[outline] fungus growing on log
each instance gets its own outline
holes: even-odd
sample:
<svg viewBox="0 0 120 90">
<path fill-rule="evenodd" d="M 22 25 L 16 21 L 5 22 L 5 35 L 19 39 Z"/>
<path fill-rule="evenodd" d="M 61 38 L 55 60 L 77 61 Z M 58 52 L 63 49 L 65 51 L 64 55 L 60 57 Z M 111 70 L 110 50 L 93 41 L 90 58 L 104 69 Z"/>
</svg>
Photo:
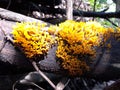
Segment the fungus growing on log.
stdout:
<svg viewBox="0 0 120 90">
<path fill-rule="evenodd" d="M 81 75 L 88 71 L 89 71 L 90 68 L 89 65 L 95 57 L 96 55 L 96 48 L 97 48 L 101 47 L 104 42 L 105 42 L 109 39 L 112 32 L 115 32 L 112 29 L 103 27 L 102 25 L 97 22 L 93 21 L 85 22 L 77 22 L 69 20 L 65 22 L 60 24 L 59 26 L 58 37 L 58 46 L 56 51 L 56 55 L 58 60 L 60 63 L 60 65 L 63 69 L 68 71 L 69 75 L 75 76 L 77 75 Z"/>
<path fill-rule="evenodd" d="M 44 57 L 47 53 L 49 49 L 50 49 L 54 42 L 54 38 L 52 38 L 52 36 L 46 31 L 42 30 L 45 26 L 45 24 L 36 23 L 32 22 L 33 23 L 29 22 L 25 22 L 27 23 L 17 23 L 16 26 L 13 27 L 13 33 L 12 33 L 14 37 L 14 42 L 17 47 L 21 47 L 19 48 L 22 49 L 27 58 L 36 60 L 41 58 L 45 58 Z"/>
<path fill-rule="evenodd" d="M 57 61 L 58 61 L 60 66 L 63 70 L 68 72 L 68 75 L 73 76 L 80 76 L 89 71 L 90 69 L 90 67 L 89 67 L 91 63 L 96 56 L 96 49 L 104 46 L 111 35 L 114 31 L 113 29 L 104 27 L 99 23 L 94 21 L 84 22 L 76 22 L 71 20 L 67 20 L 67 21 L 60 24 L 58 25 L 60 26 L 51 26 L 46 29 L 48 30 L 43 30 L 44 27 L 45 29 L 45 25 L 44 24 L 36 23 L 29 23 L 31 22 L 23 23 L 17 23 L 15 27 L 14 25 L 13 31 L 14 41 L 16 46 L 21 48 L 25 54 L 27 58 L 34 60 L 38 60 L 44 57 L 47 53 L 53 44 L 57 41 L 56 60 Z M 54 36 L 54 37 L 51 35 L 49 34 L 53 34 Z M 110 47 L 110 45 L 108 42 L 108 46 Z"/>
</svg>

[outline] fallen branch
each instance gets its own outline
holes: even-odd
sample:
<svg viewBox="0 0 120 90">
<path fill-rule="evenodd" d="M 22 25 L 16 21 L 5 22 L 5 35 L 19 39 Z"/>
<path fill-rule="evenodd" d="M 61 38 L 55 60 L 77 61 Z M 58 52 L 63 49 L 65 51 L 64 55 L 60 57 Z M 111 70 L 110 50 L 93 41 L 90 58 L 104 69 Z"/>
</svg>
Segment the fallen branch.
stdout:
<svg viewBox="0 0 120 90">
<path fill-rule="evenodd" d="M 0 18 L 5 19 L 10 21 L 19 22 L 28 22 L 26 21 L 33 22 L 33 21 L 36 22 L 45 23 L 45 22 L 32 18 L 24 15 L 13 12 L 2 8 L 0 8 Z"/>
<path fill-rule="evenodd" d="M 94 17 L 105 18 L 120 18 L 120 12 L 93 12 L 87 11 L 89 12 L 85 11 L 75 10 L 74 11 L 73 15 L 76 16 L 90 17 Z"/>
<path fill-rule="evenodd" d="M 55 90 L 56 87 L 52 81 L 40 70 L 36 64 L 36 62 L 34 61 L 32 61 L 32 64 L 37 72 L 51 85 Z"/>
<path fill-rule="evenodd" d="M 73 16 L 77 16 L 88 17 L 93 17 L 106 18 L 120 18 L 120 12 L 102 12 L 104 11 L 98 12 L 88 11 L 74 10 L 73 11 Z M 66 10 L 64 9 L 57 8 L 53 9 L 46 7 L 40 7 L 40 11 L 47 14 L 63 14 L 61 15 L 66 14 Z"/>
<path fill-rule="evenodd" d="M 11 21 L 19 22 L 30 21 L 40 22 L 43 23 L 43 21 L 37 19 L 31 18 L 27 16 L 13 12 L 2 8 L 0 8 L 0 18 L 5 19 Z M 99 12 L 86 11 L 74 10 L 73 11 L 73 16 L 77 16 L 88 17 L 92 17 L 107 18 L 120 18 L 120 12 L 101 12 L 103 11 Z M 40 7 L 40 11 L 47 14 L 66 14 L 66 10 L 65 9 L 61 9 L 59 8 L 53 9 L 46 7 Z"/>
</svg>

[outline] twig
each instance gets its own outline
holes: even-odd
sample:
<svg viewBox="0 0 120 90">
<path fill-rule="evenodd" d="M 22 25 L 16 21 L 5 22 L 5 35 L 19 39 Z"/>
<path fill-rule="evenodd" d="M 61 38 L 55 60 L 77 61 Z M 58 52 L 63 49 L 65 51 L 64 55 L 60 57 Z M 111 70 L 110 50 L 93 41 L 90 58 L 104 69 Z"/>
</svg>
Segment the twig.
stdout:
<svg viewBox="0 0 120 90">
<path fill-rule="evenodd" d="M 32 82 L 28 82 L 31 84 L 35 86 L 41 90 L 46 90 L 44 89 L 36 84 L 37 83 Z"/>
<path fill-rule="evenodd" d="M 108 10 L 110 8 L 108 7 L 107 7 L 100 12 L 104 12 Z"/>
<path fill-rule="evenodd" d="M 70 79 L 65 77 L 66 78 L 62 78 L 62 79 L 56 86 L 56 90 L 62 90 L 67 86 L 70 81 Z"/>
<path fill-rule="evenodd" d="M 13 44 L 14 44 L 14 40 L 12 39 L 10 35 L 6 35 L 6 39 L 12 43 Z"/>
<path fill-rule="evenodd" d="M 111 23 L 113 25 L 117 27 L 119 26 L 117 25 L 109 19 L 108 18 L 104 18 Z"/>
<path fill-rule="evenodd" d="M 36 70 L 37 71 L 38 71 L 41 76 L 54 88 L 55 90 L 56 87 L 52 81 L 40 70 L 36 64 L 36 62 L 35 61 L 31 61 L 32 64 Z"/>
<path fill-rule="evenodd" d="M 0 53 L 2 51 L 5 46 L 5 45 L 7 41 L 5 37 L 6 37 L 6 34 L 2 27 L 0 25 L 0 28 L 4 36 L 3 40 L 1 41 L 0 48 Z"/>
<path fill-rule="evenodd" d="M 96 10 L 96 1 L 98 0 L 94 0 L 93 12 L 97 11 Z M 94 21 L 94 17 L 95 18 L 94 16 L 92 20 Z"/>
<path fill-rule="evenodd" d="M 83 78 L 82 81 L 84 85 L 86 88 L 86 90 L 90 90 L 85 80 Z"/>
<path fill-rule="evenodd" d="M 7 9 L 9 9 L 11 2 L 11 0 L 9 0 L 8 4 L 6 8 Z"/>
<path fill-rule="evenodd" d="M 93 12 L 97 11 L 96 10 L 96 1 L 98 0 L 94 0 Z"/>
<path fill-rule="evenodd" d="M 15 90 L 15 86 L 20 82 L 18 81 L 16 81 L 12 86 L 12 90 Z"/>
<path fill-rule="evenodd" d="M 35 69 L 47 82 L 55 89 L 56 86 L 54 84 L 43 72 L 39 69 L 35 61 L 30 60 L 32 64 Z M 14 44 L 13 40 L 8 34 L 7 38 L 10 42 Z M 19 47 L 19 49 L 20 49 L 20 48 Z"/>
<path fill-rule="evenodd" d="M 78 7 L 76 8 L 79 9 L 81 4 L 82 4 L 83 1 L 81 0 L 79 3 Z"/>
<path fill-rule="evenodd" d="M 4 39 L 0 42 L 2 42 L 0 45 L 0 53 L 2 51 L 5 46 L 5 44 L 8 42 Z"/>
<path fill-rule="evenodd" d="M 41 90 L 46 90 L 44 89 L 36 84 L 37 83 L 32 82 L 28 80 L 26 80 L 28 84 L 29 83 L 31 85 L 35 86 Z M 15 90 L 15 86 L 18 84 L 24 84 L 20 81 L 22 80 L 19 80 L 15 82 L 12 87 L 12 90 Z"/>
<path fill-rule="evenodd" d="M 42 11 L 38 8 L 40 7 L 35 4 L 36 3 L 31 2 L 29 3 L 34 7 L 40 12 Z"/>
</svg>

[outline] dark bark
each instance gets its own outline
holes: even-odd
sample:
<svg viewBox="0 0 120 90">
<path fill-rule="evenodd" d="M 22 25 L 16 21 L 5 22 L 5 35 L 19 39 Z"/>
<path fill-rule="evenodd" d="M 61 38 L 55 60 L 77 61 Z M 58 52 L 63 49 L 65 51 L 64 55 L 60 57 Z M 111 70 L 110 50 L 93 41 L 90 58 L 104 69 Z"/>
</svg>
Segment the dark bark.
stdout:
<svg viewBox="0 0 120 90">
<path fill-rule="evenodd" d="M 120 12 L 101 12 L 103 11 L 99 12 L 85 11 L 77 10 L 73 10 L 73 16 L 77 16 L 88 17 L 93 17 L 106 18 L 120 18 Z M 64 9 L 56 8 L 58 9 L 52 9 L 45 7 L 40 7 L 40 10 L 45 13 L 52 14 L 52 13 L 61 14 L 66 14 L 66 10 Z"/>
<path fill-rule="evenodd" d="M 110 85 L 104 88 L 104 90 L 120 90 L 120 80 L 117 80 L 117 81 Z"/>
<path fill-rule="evenodd" d="M 95 64 L 92 64 L 92 69 L 90 73 L 91 74 L 86 74 L 89 75 L 91 76 L 89 77 L 94 77 L 95 79 L 102 80 L 108 80 L 120 78 L 119 75 L 120 77 L 120 66 L 119 68 L 120 62 L 119 60 L 120 56 L 120 52 L 119 54 L 120 50 L 120 42 L 115 40 L 116 39 L 111 39 L 111 42 L 112 48 L 108 50 L 109 49 L 105 49 L 98 51 L 98 53 L 102 53 L 97 56 L 99 57 L 95 59 L 97 60 L 93 63 Z"/>
</svg>

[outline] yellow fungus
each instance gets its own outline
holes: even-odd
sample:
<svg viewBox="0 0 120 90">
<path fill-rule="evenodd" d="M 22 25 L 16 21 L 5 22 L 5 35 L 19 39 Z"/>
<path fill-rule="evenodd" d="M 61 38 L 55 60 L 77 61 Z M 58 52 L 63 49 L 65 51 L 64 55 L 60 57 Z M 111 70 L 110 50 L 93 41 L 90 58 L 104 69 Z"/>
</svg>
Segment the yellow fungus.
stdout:
<svg viewBox="0 0 120 90">
<path fill-rule="evenodd" d="M 75 76 L 76 75 L 81 75 L 85 73 L 83 72 L 89 71 L 90 68 L 87 62 L 91 62 L 93 57 L 96 56 L 96 52 L 95 48 L 100 46 L 103 41 L 109 39 L 110 33 L 114 31 L 111 29 L 105 28 L 99 23 L 94 21 L 84 22 L 77 22 L 70 20 L 68 20 L 58 25 L 59 29 L 59 30 L 57 34 L 58 38 L 58 47 L 56 51 L 56 55 L 59 61 L 61 62 L 60 65 L 62 68 L 68 71 L 69 75 Z"/>
<path fill-rule="evenodd" d="M 15 27 L 14 25 L 13 32 L 14 40 L 15 44 L 21 48 L 23 48 L 22 49 L 27 57 L 31 59 L 38 57 L 44 56 L 48 51 L 53 44 L 55 43 L 55 39 L 57 39 L 57 45 L 56 56 L 58 60 L 60 63 L 61 68 L 67 71 L 69 75 L 74 76 L 82 75 L 90 69 L 89 65 L 92 61 L 93 57 L 97 56 L 96 55 L 96 49 L 105 44 L 105 43 L 110 37 L 112 32 L 113 33 L 114 32 L 113 29 L 104 27 L 99 23 L 94 21 L 84 22 L 77 22 L 70 20 L 68 20 L 64 22 L 59 24 L 59 26 L 51 26 L 46 30 L 42 29 L 45 28 L 45 24 L 35 23 L 29 23 L 31 22 L 23 23 L 17 23 Z M 117 33 L 120 33 L 120 30 L 119 27 Z M 109 43 L 108 45 L 109 49 L 111 46 Z M 54 35 L 54 37 L 53 38 L 50 34 Z M 120 35 L 116 34 L 116 37 Z"/>
<path fill-rule="evenodd" d="M 54 38 L 50 35 L 49 34 L 49 33 L 41 29 L 45 27 L 45 24 L 43 24 L 32 22 L 24 22 L 22 23 L 17 23 L 13 28 L 13 32 L 12 32 L 14 39 L 15 44 L 22 49 L 26 56 L 27 57 L 31 59 L 34 59 L 36 57 L 38 58 L 45 55 L 45 53 L 46 55 L 48 51 L 54 42 Z"/>
</svg>

